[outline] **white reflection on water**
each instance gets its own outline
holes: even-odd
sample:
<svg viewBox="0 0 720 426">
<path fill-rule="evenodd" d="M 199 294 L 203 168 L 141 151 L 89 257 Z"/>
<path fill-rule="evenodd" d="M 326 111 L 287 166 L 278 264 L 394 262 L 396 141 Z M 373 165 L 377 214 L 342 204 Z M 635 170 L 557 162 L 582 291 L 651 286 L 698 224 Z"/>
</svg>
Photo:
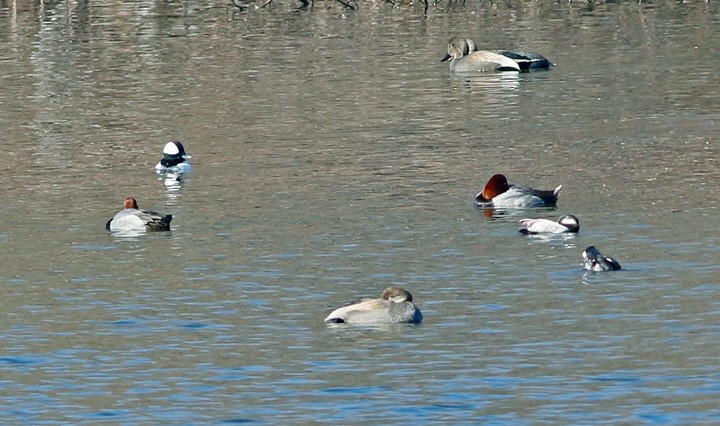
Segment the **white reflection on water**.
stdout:
<svg viewBox="0 0 720 426">
<path fill-rule="evenodd" d="M 451 81 L 454 87 L 463 89 L 478 94 L 484 94 L 483 100 L 487 100 L 487 104 L 501 104 L 519 95 L 515 91 L 520 87 L 520 74 L 516 72 L 504 72 L 500 73 L 453 74 L 451 74 Z"/>
<path fill-rule="evenodd" d="M 163 173 L 160 177 L 165 187 L 165 196 L 167 201 L 167 205 L 173 205 L 177 204 L 178 200 L 181 195 L 181 191 L 184 185 L 190 180 L 186 175 L 174 173 Z"/>
</svg>

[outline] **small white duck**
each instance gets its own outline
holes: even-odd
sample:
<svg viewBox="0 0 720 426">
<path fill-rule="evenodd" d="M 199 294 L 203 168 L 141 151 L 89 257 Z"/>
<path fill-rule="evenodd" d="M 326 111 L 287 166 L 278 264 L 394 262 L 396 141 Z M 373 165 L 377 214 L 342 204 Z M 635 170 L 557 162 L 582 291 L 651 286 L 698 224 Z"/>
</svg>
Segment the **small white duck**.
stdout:
<svg viewBox="0 0 720 426">
<path fill-rule="evenodd" d="M 578 218 L 573 215 L 561 215 L 557 221 L 542 218 L 538 219 L 534 219 L 526 218 L 519 221 L 521 228 L 518 232 L 525 234 L 541 234 L 578 233 L 580 227 Z"/>
<path fill-rule="evenodd" d="M 380 299 L 366 299 L 350 305 L 336 309 L 325 318 L 325 323 L 350 323 L 373 324 L 396 323 L 420 323 L 423 317 L 420 311 L 412 302 L 412 295 L 404 289 L 396 287 L 390 287 L 385 289 Z"/>
<path fill-rule="evenodd" d="M 502 174 L 495 174 L 488 182 L 482 191 L 475 196 L 476 204 L 480 207 L 498 207 L 513 208 L 536 207 L 552 207 L 556 206 L 558 195 L 563 185 L 559 185 L 553 190 L 539 190 L 518 184 L 509 184 L 507 178 Z"/>
<path fill-rule="evenodd" d="M 179 174 L 189 173 L 192 169 L 191 164 L 185 160 L 192 158 L 189 154 L 187 154 L 182 143 L 178 141 L 173 141 L 166 144 L 163 149 L 163 158 L 156 164 L 155 169 L 158 174 L 172 173 Z"/>
<path fill-rule="evenodd" d="M 153 211 L 139 210 L 136 199 L 132 197 L 127 197 L 124 201 L 124 209 L 119 212 L 111 219 L 106 223 L 106 230 L 111 231 L 169 231 L 172 215 L 162 215 Z"/>
</svg>

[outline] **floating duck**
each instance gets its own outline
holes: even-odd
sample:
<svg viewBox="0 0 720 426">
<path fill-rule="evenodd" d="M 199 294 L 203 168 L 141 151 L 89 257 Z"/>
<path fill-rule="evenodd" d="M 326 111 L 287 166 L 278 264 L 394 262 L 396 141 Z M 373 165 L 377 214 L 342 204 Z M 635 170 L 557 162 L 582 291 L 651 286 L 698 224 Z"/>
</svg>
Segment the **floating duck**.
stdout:
<svg viewBox="0 0 720 426">
<path fill-rule="evenodd" d="M 509 184 L 507 178 L 502 174 L 495 174 L 488 182 L 482 191 L 476 195 L 475 200 L 479 207 L 508 207 L 512 208 L 533 207 L 552 207 L 556 206 L 558 194 L 563 186 L 559 184 L 554 190 L 537 190 L 524 185 L 516 184 Z"/>
<path fill-rule="evenodd" d="M 573 215 L 561 215 L 557 221 L 553 221 L 548 219 L 532 219 L 526 218 L 519 221 L 521 228 L 519 231 L 524 234 L 545 234 L 549 233 L 553 234 L 564 233 L 577 233 L 580 227 L 578 218 Z"/>
<path fill-rule="evenodd" d="M 447 53 L 440 61 L 444 62 L 450 60 L 450 70 L 454 72 L 481 72 L 506 71 L 527 72 L 537 70 L 547 70 L 555 65 L 542 55 L 536 53 L 501 50 L 496 52 L 484 50 L 478 50 L 473 40 L 460 37 L 453 37 L 448 41 Z"/>
<path fill-rule="evenodd" d="M 139 210 L 136 199 L 132 197 L 127 197 L 124 201 L 124 209 L 119 212 L 111 219 L 106 223 L 106 229 L 110 231 L 169 231 L 172 215 L 162 215 L 153 211 Z"/>
<path fill-rule="evenodd" d="M 163 158 L 156 164 L 155 169 L 158 174 L 170 173 L 181 174 L 189 173 L 192 168 L 190 164 L 186 160 L 192 157 L 186 153 L 185 149 L 182 143 L 178 141 L 173 141 L 166 144 L 163 149 Z"/>
<path fill-rule="evenodd" d="M 404 289 L 396 287 L 390 287 L 384 290 L 381 298 L 377 299 L 366 299 L 354 304 L 336 309 L 324 321 L 328 323 L 355 323 L 372 324 L 395 323 L 420 323 L 422 320 L 422 315 L 420 311 L 412 302 L 412 295 Z"/>
<path fill-rule="evenodd" d="M 591 271 L 607 271 L 620 270 L 621 266 L 617 261 L 609 257 L 605 257 L 596 249 L 594 245 L 591 245 L 582 252 L 582 256 L 585 261 L 584 269 Z"/>
</svg>

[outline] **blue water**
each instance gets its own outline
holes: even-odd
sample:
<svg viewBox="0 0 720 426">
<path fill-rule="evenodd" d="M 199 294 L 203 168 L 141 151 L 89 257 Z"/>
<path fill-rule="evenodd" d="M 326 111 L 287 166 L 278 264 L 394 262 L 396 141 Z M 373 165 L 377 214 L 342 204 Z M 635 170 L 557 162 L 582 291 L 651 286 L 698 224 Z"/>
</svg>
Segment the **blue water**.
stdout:
<svg viewBox="0 0 720 426">
<path fill-rule="evenodd" d="M 716 4 L 492 4 L 480 2 L 430 5 L 426 15 L 417 6 L 364 3 L 354 12 L 329 3 L 300 11 L 290 2 L 239 12 L 224 3 L 0 5 L 0 116 L 6 176 L 0 215 L 0 281 L 4 310 L 0 341 L 0 419 L 9 424 L 374 423 L 571 424 L 719 424 L 718 267 L 718 135 L 716 58 L 720 21 Z M 559 64 L 550 72 L 516 75 L 451 76 L 440 60 L 449 35 L 471 35 L 484 45 L 539 50 Z M 407 288 L 425 316 L 422 325 L 347 326 L 322 323 L 332 309 L 362 297 L 376 297 L 390 284 Z M 473 195 L 498 171 L 514 181 L 548 189 L 563 184 L 558 210 L 489 213 L 473 207 Z M 111 235 L 103 227 L 129 194 L 144 207 L 174 214 L 172 232 L 143 235 Z M 181 182 L 161 179 L 152 171 L 164 143 L 179 138 L 192 155 L 193 173 Z M 517 221 L 525 216 L 555 218 L 565 212 L 580 217 L 580 234 L 545 238 L 519 235 Z M 592 244 L 624 265 L 615 274 L 583 271 L 581 251 Z"/>
</svg>

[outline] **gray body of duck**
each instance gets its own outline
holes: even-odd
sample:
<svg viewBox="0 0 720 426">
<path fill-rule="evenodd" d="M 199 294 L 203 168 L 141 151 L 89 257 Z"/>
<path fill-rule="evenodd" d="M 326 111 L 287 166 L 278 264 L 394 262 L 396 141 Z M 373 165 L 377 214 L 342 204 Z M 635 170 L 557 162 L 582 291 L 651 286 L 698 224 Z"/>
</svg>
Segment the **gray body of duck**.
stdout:
<svg viewBox="0 0 720 426">
<path fill-rule="evenodd" d="M 505 71 L 525 72 L 548 69 L 555 65 L 542 55 L 530 52 L 518 52 L 503 50 L 497 52 L 482 50 L 478 50 L 473 40 L 460 37 L 452 37 L 448 43 L 447 54 L 440 61 L 444 62 L 451 59 L 450 68 L 452 72 L 482 72 Z"/>
<path fill-rule="evenodd" d="M 139 210 L 136 199 L 132 197 L 127 197 L 124 201 L 124 209 L 119 212 L 111 219 L 106 224 L 106 230 L 111 231 L 169 231 L 172 215 L 162 215 L 153 211 Z"/>
<path fill-rule="evenodd" d="M 324 321 L 328 323 L 348 323 L 371 324 L 404 323 L 420 323 L 422 320 L 422 314 L 418 308 L 412 303 L 412 295 L 407 291 L 401 288 L 395 287 L 390 287 L 385 289 L 380 299 L 366 299 L 354 304 L 336 309 L 327 316 Z"/>
</svg>

